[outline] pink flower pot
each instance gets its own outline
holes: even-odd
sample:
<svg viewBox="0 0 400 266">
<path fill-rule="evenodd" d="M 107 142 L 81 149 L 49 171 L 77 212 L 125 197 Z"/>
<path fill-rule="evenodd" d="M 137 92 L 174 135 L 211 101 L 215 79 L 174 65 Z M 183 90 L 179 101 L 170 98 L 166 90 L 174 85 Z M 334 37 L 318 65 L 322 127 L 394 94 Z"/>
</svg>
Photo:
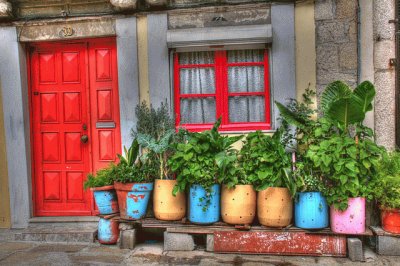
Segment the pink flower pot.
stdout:
<svg viewBox="0 0 400 266">
<path fill-rule="evenodd" d="M 336 209 L 332 206 L 330 208 L 330 219 L 331 229 L 334 233 L 345 234 L 361 234 L 365 232 L 365 198 L 358 197 L 356 198 L 348 198 L 348 207 L 345 211 L 341 211 Z"/>
</svg>

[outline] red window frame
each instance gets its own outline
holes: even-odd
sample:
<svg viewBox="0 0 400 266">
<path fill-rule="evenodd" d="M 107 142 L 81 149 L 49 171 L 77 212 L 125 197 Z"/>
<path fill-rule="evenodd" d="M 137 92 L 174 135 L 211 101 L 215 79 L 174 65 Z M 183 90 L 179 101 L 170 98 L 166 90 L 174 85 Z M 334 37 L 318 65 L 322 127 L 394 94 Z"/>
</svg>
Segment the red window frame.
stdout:
<svg viewBox="0 0 400 266">
<path fill-rule="evenodd" d="M 270 94 L 268 49 L 265 49 L 264 56 L 264 61 L 260 62 L 251 62 L 229 63 L 227 59 L 227 51 L 214 51 L 214 64 L 179 64 L 179 53 L 174 53 L 174 98 L 175 120 L 177 128 L 182 127 L 190 131 L 201 131 L 211 129 L 213 124 L 208 123 L 202 124 L 181 124 L 180 103 L 182 98 L 198 98 L 215 97 L 216 107 L 216 119 L 222 116 L 220 131 L 240 131 L 263 130 L 271 130 L 271 122 L 270 109 L 271 111 Z M 229 122 L 229 96 L 264 96 L 265 104 L 265 122 Z M 228 67 L 237 67 L 238 66 L 264 66 L 264 91 L 258 92 L 229 92 L 228 87 Z M 215 68 L 215 93 L 207 94 L 180 94 L 180 70 L 184 68 Z"/>
</svg>

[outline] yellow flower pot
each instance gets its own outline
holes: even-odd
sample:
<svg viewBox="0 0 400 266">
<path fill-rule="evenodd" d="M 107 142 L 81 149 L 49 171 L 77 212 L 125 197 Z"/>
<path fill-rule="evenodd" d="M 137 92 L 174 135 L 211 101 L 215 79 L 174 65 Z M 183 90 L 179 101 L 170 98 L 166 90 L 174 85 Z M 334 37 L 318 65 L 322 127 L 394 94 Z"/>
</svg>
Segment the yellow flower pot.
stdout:
<svg viewBox="0 0 400 266">
<path fill-rule="evenodd" d="M 186 199 L 184 193 L 179 193 L 175 196 L 172 195 L 172 191 L 177 182 L 176 180 L 166 180 L 156 179 L 154 184 L 153 207 L 155 218 L 160 220 L 164 220 L 171 221 L 180 220 L 185 217 L 186 207 Z"/>
<path fill-rule="evenodd" d="M 221 215 L 223 221 L 229 224 L 250 224 L 253 222 L 256 212 L 256 192 L 252 185 L 238 185 L 234 188 L 229 189 L 226 185 L 222 185 L 221 202 Z"/>
<path fill-rule="evenodd" d="M 257 212 L 259 221 L 262 225 L 270 227 L 285 227 L 291 224 L 293 212 L 293 202 L 288 189 L 286 188 L 274 187 L 270 187 L 266 189 L 258 192 L 257 201 Z"/>
</svg>

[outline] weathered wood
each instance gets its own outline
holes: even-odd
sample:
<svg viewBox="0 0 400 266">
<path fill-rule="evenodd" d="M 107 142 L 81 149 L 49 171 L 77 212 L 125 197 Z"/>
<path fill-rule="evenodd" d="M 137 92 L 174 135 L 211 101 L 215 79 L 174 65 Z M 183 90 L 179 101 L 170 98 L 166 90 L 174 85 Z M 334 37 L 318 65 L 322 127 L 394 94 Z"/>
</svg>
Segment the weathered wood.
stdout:
<svg viewBox="0 0 400 266">
<path fill-rule="evenodd" d="M 308 234 L 304 232 L 285 232 L 251 231 L 247 232 L 239 231 L 216 231 L 214 234 L 214 252 L 221 253 L 247 253 L 266 254 L 289 255 L 325 256 L 329 256 L 346 257 L 346 236 L 342 235 L 334 235 Z"/>
</svg>

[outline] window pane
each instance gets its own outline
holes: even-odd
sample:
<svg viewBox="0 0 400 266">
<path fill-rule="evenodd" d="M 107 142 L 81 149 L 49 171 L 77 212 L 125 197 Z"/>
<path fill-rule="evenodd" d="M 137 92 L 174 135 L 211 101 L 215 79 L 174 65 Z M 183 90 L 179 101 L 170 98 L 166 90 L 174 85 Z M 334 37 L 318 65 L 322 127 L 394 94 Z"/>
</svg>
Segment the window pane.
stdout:
<svg viewBox="0 0 400 266">
<path fill-rule="evenodd" d="M 264 91 L 264 66 L 252 66 L 246 67 L 228 67 L 228 82 L 229 92 L 260 92 Z"/>
<path fill-rule="evenodd" d="M 229 122 L 265 122 L 265 102 L 263 96 L 245 96 L 243 97 L 229 97 Z"/>
<path fill-rule="evenodd" d="M 228 63 L 248 62 L 262 62 L 264 59 L 264 50 L 239 50 L 235 51 L 233 50 L 231 51 L 227 51 L 228 57 Z"/>
<path fill-rule="evenodd" d="M 215 73 L 214 68 L 186 68 L 180 70 L 180 90 L 181 94 L 192 94 L 215 93 Z"/>
<path fill-rule="evenodd" d="M 214 52 L 210 51 L 206 51 L 208 52 L 191 52 L 179 53 L 179 64 L 213 64 L 214 62 Z"/>
<path fill-rule="evenodd" d="M 181 124 L 195 124 L 214 123 L 216 120 L 216 107 L 215 98 L 211 97 L 205 98 L 195 98 L 181 99 L 181 105 L 180 109 L 181 117 Z"/>
</svg>

